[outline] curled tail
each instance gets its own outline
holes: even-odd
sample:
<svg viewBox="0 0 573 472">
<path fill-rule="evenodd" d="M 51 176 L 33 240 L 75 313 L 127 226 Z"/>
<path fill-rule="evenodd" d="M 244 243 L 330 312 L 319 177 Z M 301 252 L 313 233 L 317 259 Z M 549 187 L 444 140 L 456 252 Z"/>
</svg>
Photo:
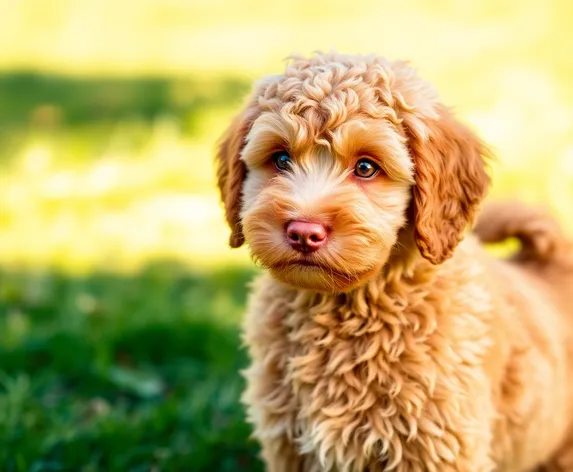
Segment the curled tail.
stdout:
<svg viewBox="0 0 573 472">
<path fill-rule="evenodd" d="M 542 209 L 517 202 L 501 202 L 487 205 L 478 218 L 474 231 L 483 243 L 501 242 L 509 238 L 515 238 L 519 240 L 521 248 L 514 258 L 523 261 L 534 261 L 545 263 L 567 259 L 571 256 L 570 244 L 557 221 L 547 212 Z"/>
</svg>

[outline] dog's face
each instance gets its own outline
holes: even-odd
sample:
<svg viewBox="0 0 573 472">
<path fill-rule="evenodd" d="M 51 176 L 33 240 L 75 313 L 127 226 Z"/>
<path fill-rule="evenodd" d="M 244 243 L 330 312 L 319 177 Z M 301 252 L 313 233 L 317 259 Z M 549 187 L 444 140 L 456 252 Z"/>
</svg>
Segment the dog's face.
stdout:
<svg viewBox="0 0 573 472">
<path fill-rule="evenodd" d="M 247 169 L 243 190 L 243 205 L 241 213 L 243 232 L 253 255 L 264 266 L 269 268 L 275 277 L 291 284 L 320 290 L 329 289 L 342 290 L 355 285 L 381 268 L 395 243 L 399 228 L 405 224 L 404 216 L 410 197 L 410 190 L 413 180 L 413 166 L 403 140 L 390 123 L 354 116 L 347 119 L 336 128 L 326 127 L 323 137 L 317 136 L 304 119 L 296 130 L 297 116 L 270 112 L 260 116 L 253 125 L 248 143 L 242 155 Z"/>
<path fill-rule="evenodd" d="M 310 59 L 297 59 L 288 66 L 284 75 L 269 78 L 258 84 L 246 109 L 229 128 L 219 152 L 219 184 L 232 230 L 231 245 L 236 247 L 246 240 L 253 256 L 279 280 L 298 287 L 322 291 L 342 292 L 358 285 L 380 271 L 400 242 L 401 229 L 410 223 L 414 240 L 422 255 L 437 264 L 451 255 L 488 184 L 479 141 L 438 103 L 436 94 L 404 64 L 360 56 L 318 55 Z"/>
</svg>

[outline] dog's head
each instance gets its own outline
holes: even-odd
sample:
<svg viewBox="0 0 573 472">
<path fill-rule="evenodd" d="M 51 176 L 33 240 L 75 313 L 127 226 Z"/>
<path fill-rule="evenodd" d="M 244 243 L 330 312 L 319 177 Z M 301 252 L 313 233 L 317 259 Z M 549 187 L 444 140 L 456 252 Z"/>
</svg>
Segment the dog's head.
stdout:
<svg viewBox="0 0 573 472">
<path fill-rule="evenodd" d="M 245 109 L 230 126 L 222 140 L 218 155 L 218 182 L 232 234 L 230 244 L 235 248 L 247 241 L 254 257 L 278 279 L 294 286 L 325 291 L 343 291 L 358 285 L 379 271 L 388 260 L 394 248 L 409 245 L 399 239 L 408 234 L 423 257 L 437 265 L 450 257 L 488 187 L 483 145 L 439 103 L 436 93 L 405 64 L 374 57 L 317 54 L 309 59 L 293 58 L 283 75 L 265 78 L 257 84 Z"/>
</svg>

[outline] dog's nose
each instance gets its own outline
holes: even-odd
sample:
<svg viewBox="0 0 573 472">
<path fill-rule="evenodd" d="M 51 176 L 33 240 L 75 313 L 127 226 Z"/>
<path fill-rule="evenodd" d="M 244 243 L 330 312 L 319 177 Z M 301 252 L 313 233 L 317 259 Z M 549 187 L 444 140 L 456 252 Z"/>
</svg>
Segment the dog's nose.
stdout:
<svg viewBox="0 0 573 472">
<path fill-rule="evenodd" d="M 292 221 L 287 225 L 286 232 L 288 241 L 292 248 L 300 252 L 307 253 L 313 252 L 319 249 L 326 241 L 327 235 L 327 230 L 323 224 L 303 221 Z"/>
</svg>

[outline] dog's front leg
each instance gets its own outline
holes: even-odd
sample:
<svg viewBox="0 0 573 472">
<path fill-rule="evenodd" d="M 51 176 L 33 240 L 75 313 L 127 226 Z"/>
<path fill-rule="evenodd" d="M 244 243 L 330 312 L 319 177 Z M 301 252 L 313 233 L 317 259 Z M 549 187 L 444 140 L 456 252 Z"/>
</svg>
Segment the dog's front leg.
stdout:
<svg viewBox="0 0 573 472">
<path fill-rule="evenodd" d="M 262 451 L 261 455 L 265 463 L 267 472 L 321 472 L 322 470 L 317 460 L 311 455 L 300 455 L 295 446 L 285 435 L 278 438 L 266 439 L 261 439 Z"/>
</svg>

